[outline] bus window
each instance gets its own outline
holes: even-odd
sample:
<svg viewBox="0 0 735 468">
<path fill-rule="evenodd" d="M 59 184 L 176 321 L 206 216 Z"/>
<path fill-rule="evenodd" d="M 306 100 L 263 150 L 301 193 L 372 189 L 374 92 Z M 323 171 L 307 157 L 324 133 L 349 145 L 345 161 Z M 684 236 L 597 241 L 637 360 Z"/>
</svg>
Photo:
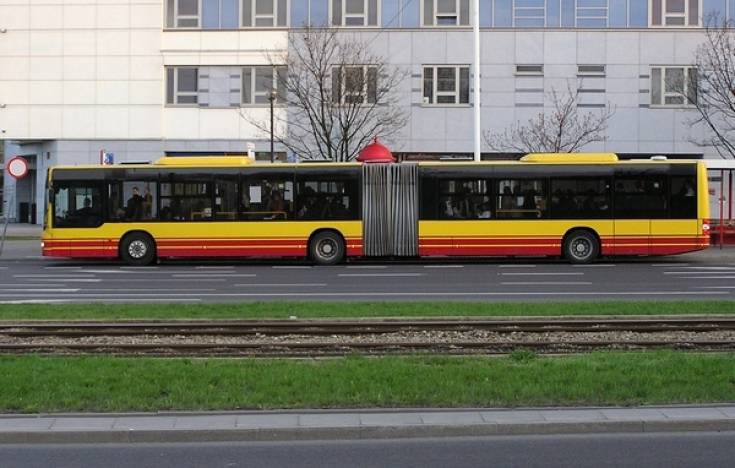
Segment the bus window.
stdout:
<svg viewBox="0 0 735 468">
<path fill-rule="evenodd" d="M 293 191 L 293 181 L 279 176 L 269 177 L 260 176 L 244 179 L 240 196 L 240 219 L 253 221 L 258 220 L 267 220 L 280 221 L 292 219 Z"/>
<path fill-rule="evenodd" d="M 211 184 L 208 182 L 166 182 L 160 184 L 160 219 L 166 221 L 200 221 L 212 219 L 212 213 Z"/>
<path fill-rule="evenodd" d="M 359 219 L 358 178 L 341 175 L 337 176 L 326 173 L 327 174 L 299 174 L 297 181 L 296 219 L 307 220 L 350 220 Z"/>
<path fill-rule="evenodd" d="M 635 176 L 619 176 L 615 178 L 615 217 L 622 219 L 667 218 L 667 192 L 665 188 L 665 176 L 643 174 Z"/>
<path fill-rule="evenodd" d="M 608 178 L 585 178 L 563 179 L 551 179 L 551 217 L 555 219 L 607 219 L 611 217 L 610 182 Z"/>
<path fill-rule="evenodd" d="M 496 192 L 496 201 L 495 203 L 497 218 L 522 218 L 537 219 L 546 217 L 547 209 L 546 180 L 540 179 L 503 179 L 497 181 Z"/>
<path fill-rule="evenodd" d="M 697 217 L 697 185 L 695 176 L 672 176 L 670 180 L 671 212 L 671 218 L 678 219 L 691 219 Z"/>
<path fill-rule="evenodd" d="M 78 184 L 71 184 L 59 186 L 55 191 L 54 202 L 54 227 L 95 227 L 100 226 L 103 222 L 103 215 L 101 191 L 99 187 L 86 185 L 83 182 Z"/>
<path fill-rule="evenodd" d="M 464 179 L 460 180 L 450 179 L 439 179 L 439 188 L 438 209 L 439 219 L 488 219 L 492 217 L 492 208 L 490 202 L 489 184 L 483 179 Z"/>
<path fill-rule="evenodd" d="M 237 183 L 234 178 L 230 180 L 218 179 L 214 183 L 215 199 L 214 214 L 215 220 L 235 220 L 237 215 L 238 201 Z"/>
</svg>

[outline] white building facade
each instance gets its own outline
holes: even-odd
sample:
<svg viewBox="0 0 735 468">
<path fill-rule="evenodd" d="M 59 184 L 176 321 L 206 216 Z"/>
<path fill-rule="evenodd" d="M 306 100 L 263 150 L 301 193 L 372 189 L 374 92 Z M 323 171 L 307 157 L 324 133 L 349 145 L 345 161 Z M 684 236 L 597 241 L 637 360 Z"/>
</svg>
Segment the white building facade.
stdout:
<svg viewBox="0 0 735 468">
<path fill-rule="evenodd" d="M 270 58 L 287 50 L 288 33 L 306 24 L 336 26 L 361 36 L 392 65 L 406 69 L 410 77 L 397 89 L 409 120 L 388 146 L 409 158 L 470 155 L 473 148 L 473 47 L 468 0 L 0 0 L 0 140 L 4 140 L 6 160 L 20 154 L 31 162 L 31 176 L 17 183 L 5 176 L 5 198 L 9 215 L 22 222 L 41 222 L 46 168 L 52 165 L 99 163 L 101 150 L 114 154 L 114 162 L 148 162 L 165 155 L 244 154 L 250 142 L 262 154 L 269 150 L 269 136 L 255 129 L 244 116 L 269 119 L 268 87 L 276 81 Z M 715 12 L 727 19 L 735 15 L 735 0 L 480 0 L 482 128 L 499 132 L 518 121 L 526 121 L 549 106 L 548 92 L 567 89 L 570 83 L 581 88 L 579 106 L 591 112 L 614 105 L 606 141 L 583 149 L 591 151 L 611 151 L 635 157 L 656 154 L 695 157 L 719 157 L 714 150 L 693 144 L 703 130 L 690 124 L 696 113 L 678 92 L 667 89 L 667 77 L 689 73 L 697 46 L 703 42 L 703 19 Z M 483 145 L 483 158 L 496 157 Z M 276 102 L 275 112 L 287 112 Z"/>
</svg>

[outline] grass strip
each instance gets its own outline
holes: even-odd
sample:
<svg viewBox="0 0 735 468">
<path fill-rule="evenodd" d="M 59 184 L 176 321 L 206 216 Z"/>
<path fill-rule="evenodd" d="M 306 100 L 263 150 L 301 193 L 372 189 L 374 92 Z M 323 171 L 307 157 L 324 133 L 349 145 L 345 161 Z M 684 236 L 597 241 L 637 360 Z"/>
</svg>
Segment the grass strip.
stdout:
<svg viewBox="0 0 735 468">
<path fill-rule="evenodd" d="M 193 359 L 9 356 L 0 357 L 0 412 L 211 410 L 303 408 L 418 407 L 489 407 L 595 405 L 622 405 L 729 402 L 735 401 L 735 353 L 699 354 L 669 351 L 645 353 L 602 352 L 579 356 L 541 357 L 523 351 L 504 358 L 468 357 L 393 357 L 373 358 L 355 357 L 327 360 Z"/>
<path fill-rule="evenodd" d="M 186 305 L 156 304 L 152 305 L 136 304 L 6 304 L 0 305 L 0 320 L 69 319 L 89 320 L 136 319 L 255 319 L 296 317 L 301 318 L 342 318 L 472 316 L 565 316 L 594 315 L 662 315 L 705 314 L 735 314 L 735 301 L 639 301 L 633 302 L 510 303 L 440 302 L 264 302 L 233 304 L 206 304 Z"/>
</svg>

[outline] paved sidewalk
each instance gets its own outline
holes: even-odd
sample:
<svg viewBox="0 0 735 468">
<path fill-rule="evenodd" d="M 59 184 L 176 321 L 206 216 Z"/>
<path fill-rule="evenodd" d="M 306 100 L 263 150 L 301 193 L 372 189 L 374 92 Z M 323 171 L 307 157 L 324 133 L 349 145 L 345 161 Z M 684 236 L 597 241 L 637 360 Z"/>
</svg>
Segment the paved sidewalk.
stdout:
<svg viewBox="0 0 735 468">
<path fill-rule="evenodd" d="M 25 238 L 30 237 L 34 237 L 40 239 L 42 232 L 43 228 L 39 225 L 19 223 L 8 223 L 6 235 L 10 238 L 15 237 L 21 237 Z M 4 227 L 4 220 L 0 225 L 0 235 Z"/>
<path fill-rule="evenodd" d="M 673 432 L 678 431 L 735 431 L 735 405 L 707 405 L 627 408 L 458 409 L 447 410 L 427 409 L 338 411 L 277 411 L 202 413 L 79 414 L 57 415 L 0 415 L 0 443 L 106 443 L 217 441 L 251 441 L 395 438 L 540 434 Z"/>
</svg>

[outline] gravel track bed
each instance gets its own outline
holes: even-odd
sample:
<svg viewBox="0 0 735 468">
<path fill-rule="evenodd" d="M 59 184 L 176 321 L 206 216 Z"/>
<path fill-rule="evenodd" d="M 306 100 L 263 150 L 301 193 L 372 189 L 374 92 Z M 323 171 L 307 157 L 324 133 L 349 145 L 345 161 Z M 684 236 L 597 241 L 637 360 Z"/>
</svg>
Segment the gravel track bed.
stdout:
<svg viewBox="0 0 735 468">
<path fill-rule="evenodd" d="M 268 345 L 314 343 L 345 345 L 361 343 L 367 344 L 374 343 L 499 343 L 527 342 L 536 343 L 583 342 L 638 342 L 645 341 L 656 342 L 731 341 L 735 344 L 735 331 L 721 331 L 691 332 L 681 331 L 644 333 L 640 332 L 550 332 L 536 333 L 522 332 L 498 333 L 479 330 L 471 331 L 409 331 L 394 333 L 355 335 L 324 335 L 320 336 L 298 335 L 267 336 L 262 334 L 237 336 L 203 335 L 177 335 L 168 336 L 147 335 L 125 336 L 57 337 L 49 336 L 20 338 L 0 334 L 0 344 L 13 345 L 54 345 L 87 344 L 113 345 L 154 344 L 251 344 Z"/>
</svg>

